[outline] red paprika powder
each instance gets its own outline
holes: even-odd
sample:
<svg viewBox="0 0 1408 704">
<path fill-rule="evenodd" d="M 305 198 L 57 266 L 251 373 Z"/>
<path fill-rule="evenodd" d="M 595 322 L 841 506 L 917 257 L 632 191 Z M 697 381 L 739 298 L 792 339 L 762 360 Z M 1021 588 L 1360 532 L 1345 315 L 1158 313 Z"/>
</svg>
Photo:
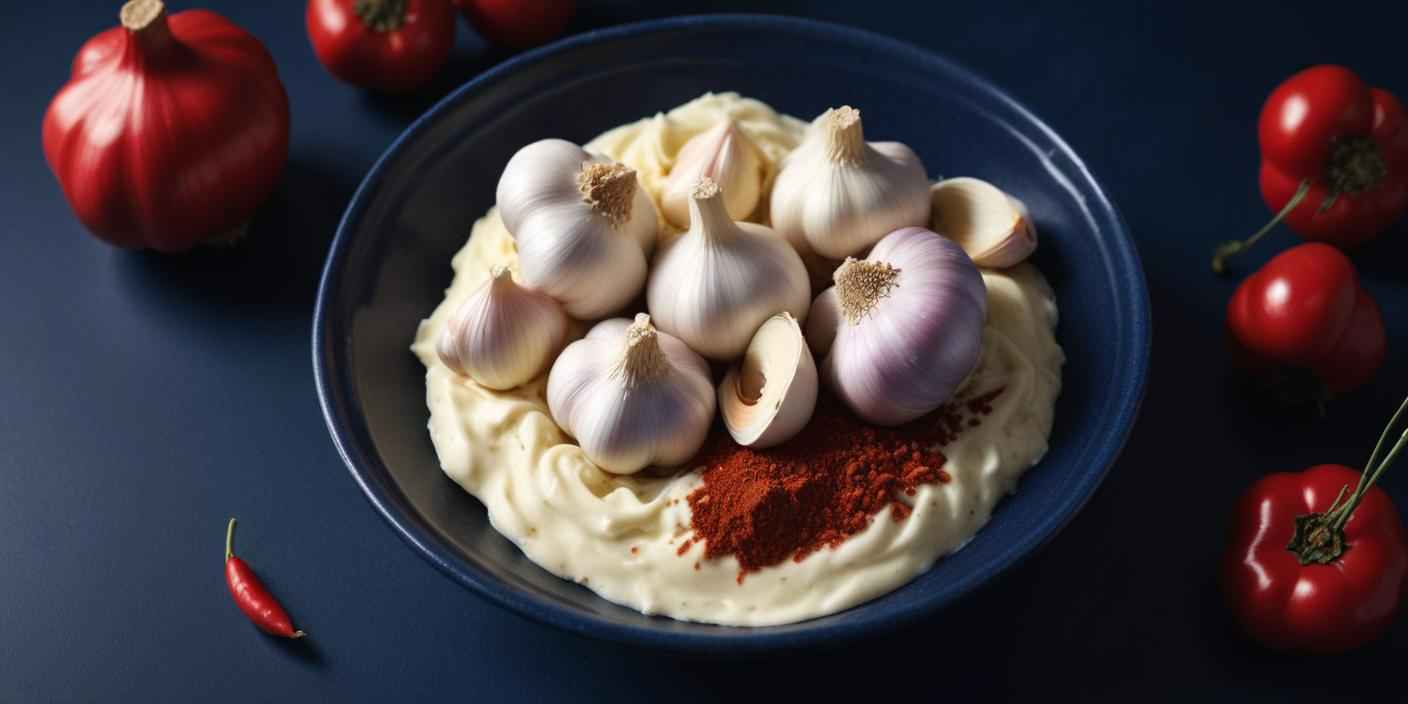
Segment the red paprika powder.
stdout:
<svg viewBox="0 0 1408 704">
<path fill-rule="evenodd" d="M 835 547 L 867 527 L 874 516 L 888 507 L 895 522 L 906 520 L 913 508 L 901 498 L 915 495 L 919 485 L 950 482 L 941 448 L 992 411 L 991 403 L 1004 389 L 952 402 L 915 421 L 895 428 L 869 427 L 858 420 L 839 402 L 825 393 L 819 399 L 814 416 L 801 433 L 779 447 L 760 450 L 737 446 L 727 434 L 713 433 L 695 464 L 703 468 L 703 484 L 688 495 L 693 533 L 678 549 L 682 556 L 696 543 L 704 542 L 706 560 L 732 555 L 740 562 L 739 583 L 748 573 L 791 559 L 799 562 L 816 550 Z"/>
</svg>

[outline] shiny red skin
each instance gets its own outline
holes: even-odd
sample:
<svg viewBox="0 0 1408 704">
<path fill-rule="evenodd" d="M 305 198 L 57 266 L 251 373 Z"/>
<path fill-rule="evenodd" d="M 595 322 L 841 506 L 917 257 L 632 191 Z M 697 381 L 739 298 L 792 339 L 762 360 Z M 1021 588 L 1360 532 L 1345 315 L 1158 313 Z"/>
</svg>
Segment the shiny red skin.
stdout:
<svg viewBox="0 0 1408 704">
<path fill-rule="evenodd" d="M 1298 473 L 1268 474 L 1247 490 L 1236 505 L 1231 543 L 1225 556 L 1222 576 L 1226 599 L 1240 624 L 1256 640 L 1272 648 L 1321 653 L 1338 652 L 1358 647 L 1382 635 L 1396 616 L 1408 571 L 1408 546 L 1398 512 L 1383 489 L 1371 487 L 1344 527 L 1346 551 L 1332 563 L 1303 565 L 1287 547 L 1293 535 L 1296 516 L 1327 511 L 1343 486 L 1352 493 L 1361 475 L 1357 471 L 1340 465 L 1320 465 Z"/>
<path fill-rule="evenodd" d="M 1266 101 L 1259 120 L 1259 137 L 1262 159 L 1259 181 L 1265 202 L 1276 213 L 1288 203 L 1304 180 L 1312 184 L 1304 200 L 1284 219 L 1290 228 L 1306 239 L 1352 248 L 1382 233 L 1408 211 L 1408 121 L 1403 104 L 1391 94 L 1369 86 L 1344 66 L 1320 65 L 1298 72 L 1279 86 Z M 1325 176 L 1335 139 L 1348 136 L 1371 137 L 1384 161 L 1388 174 L 1375 186 L 1361 192 L 1339 194 L 1328 209 L 1320 213 L 1321 204 L 1331 195 Z"/>
<path fill-rule="evenodd" d="M 575 0 L 454 0 L 464 17 L 479 34 L 492 44 L 522 49 L 538 46 L 554 39 L 563 33 L 575 9 Z"/>
<path fill-rule="evenodd" d="M 1242 282 L 1228 303 L 1227 327 L 1244 364 L 1253 368 L 1289 368 L 1310 370 L 1331 393 L 1348 392 L 1368 382 L 1386 358 L 1387 340 L 1379 306 L 1360 285 L 1353 264 L 1338 250 L 1323 243 L 1306 243 L 1282 252 Z"/>
<path fill-rule="evenodd" d="M 454 44 L 455 14 L 450 0 L 408 0 L 404 22 L 400 27 L 389 31 L 380 31 L 368 26 L 354 10 L 355 0 L 308 0 L 305 17 L 308 35 L 319 61 L 334 76 L 350 84 L 385 92 L 408 92 L 425 85 L 445 63 Z"/>
<path fill-rule="evenodd" d="M 276 599 L 272 596 L 252 569 L 236 555 L 226 559 L 226 580 L 232 596 L 239 609 L 261 630 L 272 635 L 288 638 L 302 637 L 302 632 L 295 629 L 289 616 Z"/>
<path fill-rule="evenodd" d="M 247 223 L 277 183 L 288 156 L 289 102 L 271 56 L 255 37 L 214 12 L 191 10 L 163 17 L 139 32 L 116 26 L 86 41 L 74 60 L 71 78 L 50 103 L 42 125 L 45 156 L 77 218 L 98 238 L 121 247 L 180 252 L 210 238 L 228 236 Z"/>
</svg>

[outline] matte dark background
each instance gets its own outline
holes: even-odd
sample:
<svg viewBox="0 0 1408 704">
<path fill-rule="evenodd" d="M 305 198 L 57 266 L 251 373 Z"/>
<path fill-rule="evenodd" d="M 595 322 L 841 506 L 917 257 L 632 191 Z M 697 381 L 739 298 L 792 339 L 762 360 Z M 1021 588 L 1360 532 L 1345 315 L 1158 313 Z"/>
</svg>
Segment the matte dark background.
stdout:
<svg viewBox="0 0 1408 704">
<path fill-rule="evenodd" d="M 462 29 L 456 56 L 433 89 L 416 98 L 382 99 L 343 86 L 322 73 L 305 39 L 301 2 L 203 1 L 264 39 L 277 60 L 293 106 L 293 143 L 286 177 L 243 245 L 233 251 L 166 257 L 115 251 L 84 235 L 43 162 L 38 131 L 42 114 L 83 39 L 115 23 L 118 0 L 5 3 L 0 12 L 5 79 L 0 117 L 0 505 L 0 701 L 219 701 L 631 699 L 710 700 L 770 688 L 799 696 L 869 691 L 896 682 L 923 699 L 967 692 L 990 698 L 1177 699 L 1206 691 L 1239 700 L 1351 700 L 1404 689 L 1398 677 L 1408 646 L 1408 623 L 1351 657 L 1310 659 L 1267 653 L 1245 642 L 1230 626 L 1213 581 L 1233 498 L 1259 474 L 1324 462 L 1361 463 L 1381 425 L 1408 387 L 1407 227 L 1401 226 L 1355 256 L 1368 287 L 1382 304 L 1390 334 L 1390 362 L 1372 387 L 1334 402 L 1325 419 L 1287 414 L 1255 402 L 1228 377 L 1222 347 L 1222 309 L 1236 282 L 1207 274 L 1206 255 L 1214 241 L 1251 232 L 1268 215 L 1256 188 L 1255 116 L 1265 95 L 1287 74 L 1313 62 L 1343 62 L 1392 92 L 1408 97 L 1400 11 L 1383 2 L 1026 3 L 740 2 L 583 2 L 572 32 L 644 18 L 719 9 L 800 14 L 880 31 L 949 55 L 997 82 L 1054 125 L 1104 181 L 1138 241 L 1154 299 L 1155 357 L 1144 413 L 1123 457 L 1093 501 L 1049 547 L 959 607 L 886 636 L 817 651 L 735 662 L 679 658 L 570 637 L 499 610 L 456 586 L 404 546 L 361 495 L 332 448 L 314 395 L 309 358 L 311 307 L 322 258 L 344 205 L 366 169 L 410 120 L 446 91 L 504 57 Z M 221 571 L 221 534 L 228 515 L 241 518 L 239 547 L 312 637 L 293 647 L 257 634 L 229 602 Z M 1408 468 L 1384 480 L 1400 506 L 1408 506 Z M 1282 231 L 1240 273 L 1296 240 Z M 1070 355 L 1099 340 L 1064 340 Z"/>
</svg>

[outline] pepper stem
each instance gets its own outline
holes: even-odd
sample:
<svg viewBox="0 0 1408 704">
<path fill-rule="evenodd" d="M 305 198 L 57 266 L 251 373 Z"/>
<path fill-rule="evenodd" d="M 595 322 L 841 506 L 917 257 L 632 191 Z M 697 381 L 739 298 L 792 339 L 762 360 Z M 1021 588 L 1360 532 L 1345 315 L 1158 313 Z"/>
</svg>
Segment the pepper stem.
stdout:
<svg viewBox="0 0 1408 704">
<path fill-rule="evenodd" d="M 1295 531 L 1287 549 L 1294 553 L 1302 565 L 1315 564 L 1327 564 L 1339 558 L 1346 548 L 1343 530 L 1356 508 L 1385 471 L 1408 446 L 1408 428 L 1405 428 L 1398 440 L 1379 462 L 1380 454 L 1408 407 L 1408 399 L 1405 399 L 1384 429 L 1355 488 L 1347 500 L 1343 500 L 1349 486 L 1342 487 L 1340 493 L 1325 512 L 1297 516 Z"/>
<path fill-rule="evenodd" d="M 233 555 L 233 539 L 236 523 L 236 519 L 231 517 L 227 526 L 227 532 L 225 546 L 225 560 L 228 561 Z"/>
<path fill-rule="evenodd" d="M 1216 248 L 1211 266 L 1214 273 L 1221 274 L 1226 271 L 1226 260 L 1248 249 L 1254 245 L 1268 233 L 1302 202 L 1310 190 L 1311 183 L 1308 179 L 1302 181 L 1294 195 L 1273 218 L 1249 238 L 1241 241 L 1230 241 L 1222 243 Z"/>
<path fill-rule="evenodd" d="M 390 32 L 398 29 L 405 23 L 407 11 L 407 0 L 355 0 L 354 11 L 366 26 L 375 31 L 382 32 Z"/>
</svg>

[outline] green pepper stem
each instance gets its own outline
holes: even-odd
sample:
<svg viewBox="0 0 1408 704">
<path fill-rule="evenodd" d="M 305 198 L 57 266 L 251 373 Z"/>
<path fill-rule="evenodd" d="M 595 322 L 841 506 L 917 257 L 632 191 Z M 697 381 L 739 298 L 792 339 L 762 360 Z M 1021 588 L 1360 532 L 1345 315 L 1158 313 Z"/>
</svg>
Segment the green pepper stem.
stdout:
<svg viewBox="0 0 1408 704">
<path fill-rule="evenodd" d="M 1327 514 L 1333 529 L 1340 530 L 1348 521 L 1355 509 L 1384 472 L 1397 458 L 1408 444 L 1408 428 L 1406 428 L 1394 445 L 1376 466 L 1374 462 L 1378 459 L 1386 441 L 1391 435 L 1408 407 L 1408 399 L 1405 399 L 1382 432 L 1356 487 L 1349 500 L 1340 506 L 1332 508 Z"/>
<path fill-rule="evenodd" d="M 228 561 L 233 555 L 233 537 L 236 524 L 236 519 L 232 516 L 227 524 L 227 533 L 225 545 L 225 560 Z"/>
<path fill-rule="evenodd" d="M 1215 250 L 1211 265 L 1214 273 L 1221 274 L 1226 271 L 1226 260 L 1252 247 L 1302 203 L 1311 188 L 1311 181 L 1307 179 L 1301 182 L 1296 192 L 1275 216 L 1258 231 L 1245 240 L 1223 242 Z"/>
</svg>

